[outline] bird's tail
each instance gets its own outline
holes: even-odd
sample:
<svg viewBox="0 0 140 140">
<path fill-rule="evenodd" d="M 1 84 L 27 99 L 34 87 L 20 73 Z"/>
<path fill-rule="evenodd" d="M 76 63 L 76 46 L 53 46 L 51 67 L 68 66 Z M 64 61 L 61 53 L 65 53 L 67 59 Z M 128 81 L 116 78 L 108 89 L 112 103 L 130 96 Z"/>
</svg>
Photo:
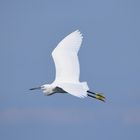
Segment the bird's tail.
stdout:
<svg viewBox="0 0 140 140">
<path fill-rule="evenodd" d="M 88 90 L 89 90 L 89 88 L 87 82 L 83 82 L 81 83 L 83 87 L 83 89 Z"/>
</svg>

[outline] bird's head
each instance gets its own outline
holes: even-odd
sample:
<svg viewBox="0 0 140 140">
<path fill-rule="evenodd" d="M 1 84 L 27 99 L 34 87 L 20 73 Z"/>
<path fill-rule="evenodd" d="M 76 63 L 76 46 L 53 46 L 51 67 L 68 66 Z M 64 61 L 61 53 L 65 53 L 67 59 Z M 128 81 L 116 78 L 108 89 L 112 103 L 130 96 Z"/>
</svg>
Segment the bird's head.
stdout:
<svg viewBox="0 0 140 140">
<path fill-rule="evenodd" d="M 43 93 L 49 93 L 51 88 L 49 84 L 46 84 L 41 86 L 41 91 L 42 89 Z"/>
<path fill-rule="evenodd" d="M 48 94 L 53 92 L 53 89 L 51 85 L 47 84 L 37 87 L 29 89 L 31 90 L 42 90 L 44 94 Z"/>
</svg>

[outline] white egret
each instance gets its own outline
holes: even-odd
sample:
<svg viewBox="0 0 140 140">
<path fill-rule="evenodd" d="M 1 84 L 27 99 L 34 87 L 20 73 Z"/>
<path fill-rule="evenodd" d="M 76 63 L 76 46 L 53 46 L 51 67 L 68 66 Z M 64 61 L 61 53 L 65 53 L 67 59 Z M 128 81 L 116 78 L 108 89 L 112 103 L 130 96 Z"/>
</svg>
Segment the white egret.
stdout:
<svg viewBox="0 0 140 140">
<path fill-rule="evenodd" d="M 88 96 L 102 101 L 105 101 L 105 97 L 101 94 L 100 93 L 96 93 L 89 91 L 89 86 L 88 88 L 87 82 L 80 82 L 79 79 L 80 73 L 80 69 L 78 57 L 78 52 L 81 46 L 83 36 L 78 29 L 64 38 L 57 46 L 54 50 L 53 49 L 52 55 L 55 65 L 56 70 L 55 81 L 50 84 L 46 84 L 39 87 L 33 88 L 32 88 L 29 90 L 41 89 L 45 95 L 51 95 L 55 93 L 68 93 L 77 97 L 83 98 Z"/>
</svg>

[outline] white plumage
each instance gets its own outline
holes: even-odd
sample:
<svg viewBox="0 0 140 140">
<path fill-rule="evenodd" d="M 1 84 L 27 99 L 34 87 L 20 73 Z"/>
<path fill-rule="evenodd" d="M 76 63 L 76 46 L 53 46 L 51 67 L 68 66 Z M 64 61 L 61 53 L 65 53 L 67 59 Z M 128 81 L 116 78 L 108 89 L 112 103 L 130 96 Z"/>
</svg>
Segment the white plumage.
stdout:
<svg viewBox="0 0 140 140">
<path fill-rule="evenodd" d="M 83 37 L 81 33 L 78 30 L 70 34 L 61 41 L 53 51 L 52 54 L 54 61 L 56 69 L 56 76 L 55 80 L 61 82 L 79 82 L 79 78 L 80 72 L 79 64 L 78 55 L 77 55 L 81 45 Z"/>
<path fill-rule="evenodd" d="M 46 96 L 47 95 L 52 95 L 52 94 L 60 92 L 61 93 L 68 93 L 77 97 L 83 98 L 89 96 L 95 98 L 104 98 L 104 96 L 89 91 L 89 86 L 88 88 L 87 82 L 81 82 L 79 81 L 80 73 L 80 66 L 78 56 L 78 52 L 80 48 L 82 43 L 83 37 L 79 30 L 76 30 L 64 38 L 57 46 L 53 51 L 52 54 L 53 59 L 55 64 L 56 72 L 55 79 L 53 83 L 51 84 L 47 84 L 40 86 L 42 87 L 33 88 L 30 90 L 38 89 L 42 89 Z M 91 95 L 87 94 L 89 93 L 93 95 Z"/>
<path fill-rule="evenodd" d="M 73 32 L 63 39 L 57 46 L 53 51 L 52 54 L 54 60 L 56 71 L 56 75 L 55 80 L 53 83 L 53 85 L 60 87 L 67 92 L 75 96 L 80 97 L 86 97 L 87 95 L 87 90 L 89 89 L 86 82 L 79 83 L 80 69 L 80 67 L 78 57 L 78 52 L 81 46 L 83 37 L 81 33 L 77 30 L 74 32 Z"/>
</svg>

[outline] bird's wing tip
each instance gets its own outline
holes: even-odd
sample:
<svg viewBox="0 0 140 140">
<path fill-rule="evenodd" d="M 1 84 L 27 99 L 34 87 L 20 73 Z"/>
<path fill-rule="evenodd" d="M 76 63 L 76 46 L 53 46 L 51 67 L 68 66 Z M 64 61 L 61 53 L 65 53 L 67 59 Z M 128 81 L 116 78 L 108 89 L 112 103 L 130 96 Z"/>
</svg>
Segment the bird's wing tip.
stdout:
<svg viewBox="0 0 140 140">
<path fill-rule="evenodd" d="M 76 32 L 81 34 L 81 31 L 78 29 L 73 32 Z"/>
<path fill-rule="evenodd" d="M 81 37 L 82 39 L 83 37 L 83 35 L 79 29 L 78 29 L 75 31 L 74 32 L 79 34 Z"/>
</svg>

